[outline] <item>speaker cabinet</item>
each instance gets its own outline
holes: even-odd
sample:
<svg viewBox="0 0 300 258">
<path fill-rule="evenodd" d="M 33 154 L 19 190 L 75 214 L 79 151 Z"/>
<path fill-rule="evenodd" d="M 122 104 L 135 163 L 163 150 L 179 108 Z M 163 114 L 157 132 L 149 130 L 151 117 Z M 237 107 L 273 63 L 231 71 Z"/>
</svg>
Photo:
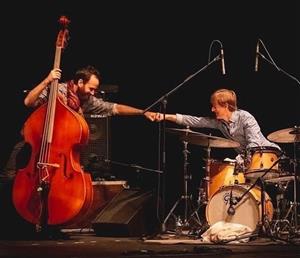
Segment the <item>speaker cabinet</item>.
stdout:
<svg viewBox="0 0 300 258">
<path fill-rule="evenodd" d="M 139 236 L 153 234 L 158 228 L 158 220 L 156 214 L 155 200 L 152 191 L 142 191 L 138 189 L 125 189 L 114 197 L 111 201 L 99 214 L 92 222 L 92 227 L 96 235 L 101 236 Z"/>
<path fill-rule="evenodd" d="M 110 117 L 106 117 L 97 115 L 89 114 L 84 114 L 85 118 L 89 126 L 90 134 L 89 140 L 87 145 L 83 146 L 81 150 L 81 163 L 86 171 L 91 173 L 94 180 L 95 179 L 101 177 L 105 178 L 107 174 L 110 174 L 110 170 L 111 168 L 109 163 L 104 160 L 109 160 L 111 156 L 111 152 Z"/>
<path fill-rule="evenodd" d="M 94 181 L 92 182 L 93 188 L 93 200 L 91 206 L 86 213 L 82 216 L 80 220 L 73 224 L 64 227 L 67 229 L 71 229 L 90 228 L 92 227 L 92 222 L 104 207 L 118 194 L 124 189 L 128 187 L 127 182 L 122 180 L 116 180 L 114 181 Z"/>
</svg>

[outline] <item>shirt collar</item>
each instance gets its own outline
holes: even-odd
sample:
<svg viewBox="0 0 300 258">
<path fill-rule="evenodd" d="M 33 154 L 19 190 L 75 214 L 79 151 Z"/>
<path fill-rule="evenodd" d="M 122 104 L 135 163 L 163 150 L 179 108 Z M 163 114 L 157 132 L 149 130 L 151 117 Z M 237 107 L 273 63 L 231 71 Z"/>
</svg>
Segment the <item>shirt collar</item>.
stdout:
<svg viewBox="0 0 300 258">
<path fill-rule="evenodd" d="M 231 119 L 230 117 L 229 123 L 235 123 L 238 119 L 238 113 L 236 110 L 232 112 Z"/>
</svg>

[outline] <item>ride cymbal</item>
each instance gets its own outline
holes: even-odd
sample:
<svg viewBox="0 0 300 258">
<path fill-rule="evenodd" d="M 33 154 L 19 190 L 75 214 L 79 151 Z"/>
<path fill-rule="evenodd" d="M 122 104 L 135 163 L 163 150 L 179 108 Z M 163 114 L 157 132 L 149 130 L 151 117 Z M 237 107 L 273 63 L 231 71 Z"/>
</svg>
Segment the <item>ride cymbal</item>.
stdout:
<svg viewBox="0 0 300 258">
<path fill-rule="evenodd" d="M 295 126 L 292 128 L 288 128 L 276 131 L 268 135 L 267 138 L 271 141 L 278 143 L 291 143 L 300 142 L 300 126 Z"/>
</svg>

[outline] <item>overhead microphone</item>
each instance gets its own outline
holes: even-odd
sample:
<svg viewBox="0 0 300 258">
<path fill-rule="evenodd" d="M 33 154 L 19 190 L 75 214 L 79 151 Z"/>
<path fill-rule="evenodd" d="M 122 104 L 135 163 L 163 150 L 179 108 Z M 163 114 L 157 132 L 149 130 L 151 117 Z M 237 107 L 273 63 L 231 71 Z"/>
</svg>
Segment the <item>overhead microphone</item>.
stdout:
<svg viewBox="0 0 300 258">
<path fill-rule="evenodd" d="M 221 57 L 221 61 L 222 73 L 224 76 L 226 74 L 225 69 L 224 55 L 223 46 L 221 46 L 221 51 L 220 49 L 221 55 L 220 53 Z"/>
<path fill-rule="evenodd" d="M 256 51 L 255 66 L 255 72 L 259 71 L 258 70 L 258 65 L 259 51 L 259 41 L 257 42 Z"/>
</svg>

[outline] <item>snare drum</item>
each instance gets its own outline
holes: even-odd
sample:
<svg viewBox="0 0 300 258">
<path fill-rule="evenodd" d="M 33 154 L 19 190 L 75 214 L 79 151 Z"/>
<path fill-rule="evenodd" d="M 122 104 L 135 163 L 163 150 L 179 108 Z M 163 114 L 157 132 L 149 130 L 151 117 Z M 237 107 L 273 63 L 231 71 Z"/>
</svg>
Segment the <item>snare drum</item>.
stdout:
<svg viewBox="0 0 300 258">
<path fill-rule="evenodd" d="M 278 163 L 274 165 L 275 162 L 277 162 L 281 154 L 280 150 L 274 147 L 255 147 L 250 149 L 250 154 L 251 158 L 250 163 L 245 172 L 245 177 L 251 179 L 255 179 L 264 175 L 263 179 L 267 179 L 276 178 L 280 176 L 280 172 L 279 165 Z M 263 174 L 267 171 L 268 171 L 265 175 Z"/>
</svg>

